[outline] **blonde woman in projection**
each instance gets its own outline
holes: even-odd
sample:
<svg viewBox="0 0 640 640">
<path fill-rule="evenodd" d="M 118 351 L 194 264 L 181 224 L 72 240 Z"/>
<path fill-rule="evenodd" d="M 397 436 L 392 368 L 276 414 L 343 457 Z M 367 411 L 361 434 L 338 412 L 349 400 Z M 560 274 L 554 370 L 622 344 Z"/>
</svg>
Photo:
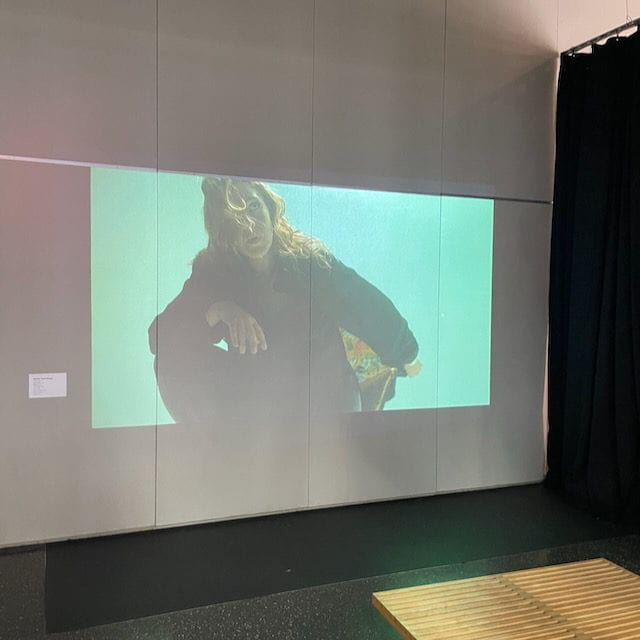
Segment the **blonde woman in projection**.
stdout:
<svg viewBox="0 0 640 640">
<path fill-rule="evenodd" d="M 362 411 L 360 387 L 345 353 L 341 329 L 365 341 L 377 354 L 383 363 L 404 375 L 418 371 L 418 345 L 404 318 L 384 294 L 332 255 L 322 243 L 293 228 L 286 219 L 284 200 L 263 182 L 214 177 L 202 179 L 205 224 L 209 245 L 194 258 L 191 275 L 178 295 L 153 322 L 149 330 L 150 347 L 156 357 L 155 368 L 162 399 L 176 421 L 208 421 L 235 416 L 286 415 L 307 416 L 310 407 L 312 413 Z"/>
</svg>

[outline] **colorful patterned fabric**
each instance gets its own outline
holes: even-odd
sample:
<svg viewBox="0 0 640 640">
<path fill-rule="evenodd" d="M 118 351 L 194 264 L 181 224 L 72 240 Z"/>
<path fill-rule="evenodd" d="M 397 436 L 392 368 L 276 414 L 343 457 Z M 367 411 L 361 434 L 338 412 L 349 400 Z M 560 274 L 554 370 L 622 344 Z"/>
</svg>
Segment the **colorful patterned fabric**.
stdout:
<svg viewBox="0 0 640 640">
<path fill-rule="evenodd" d="M 365 341 L 341 328 L 340 330 L 347 358 L 354 371 L 362 393 L 363 410 L 375 411 L 384 409 L 384 404 L 395 395 L 395 380 L 397 373 L 396 369 L 383 364 L 378 355 Z"/>
</svg>

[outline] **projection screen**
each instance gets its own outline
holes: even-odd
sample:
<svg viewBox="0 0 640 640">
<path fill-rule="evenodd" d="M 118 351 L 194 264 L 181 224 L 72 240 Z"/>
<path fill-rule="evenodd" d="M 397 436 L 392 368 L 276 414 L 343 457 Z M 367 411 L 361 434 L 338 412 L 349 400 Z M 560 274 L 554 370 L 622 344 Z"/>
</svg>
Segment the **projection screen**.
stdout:
<svg viewBox="0 0 640 640">
<path fill-rule="evenodd" d="M 91 212 L 92 424 L 94 428 L 146 426 L 184 421 L 206 421 L 278 411 L 289 414 L 414 410 L 488 405 L 490 401 L 491 308 L 493 200 L 254 181 L 250 179 L 95 167 L 91 168 Z M 274 257 L 267 276 L 255 267 L 268 243 L 267 254 Z"/>
</svg>

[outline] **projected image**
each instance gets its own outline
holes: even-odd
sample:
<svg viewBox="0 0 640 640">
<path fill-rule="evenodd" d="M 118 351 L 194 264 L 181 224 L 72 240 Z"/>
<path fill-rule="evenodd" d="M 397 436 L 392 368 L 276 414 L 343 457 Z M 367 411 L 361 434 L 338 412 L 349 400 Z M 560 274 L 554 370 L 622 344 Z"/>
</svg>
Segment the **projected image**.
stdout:
<svg viewBox="0 0 640 640">
<path fill-rule="evenodd" d="M 102 169 L 92 169 L 93 427 L 222 420 L 228 417 L 305 416 L 311 413 L 335 413 L 480 405 L 489 403 L 490 336 L 493 205 L 491 201 L 272 183 L 212 176 L 207 177 Z M 113 273 L 113 255 L 119 255 L 127 277 Z M 113 210 L 133 223 L 113 227 Z M 128 404 L 126 395 L 138 400 Z"/>
</svg>

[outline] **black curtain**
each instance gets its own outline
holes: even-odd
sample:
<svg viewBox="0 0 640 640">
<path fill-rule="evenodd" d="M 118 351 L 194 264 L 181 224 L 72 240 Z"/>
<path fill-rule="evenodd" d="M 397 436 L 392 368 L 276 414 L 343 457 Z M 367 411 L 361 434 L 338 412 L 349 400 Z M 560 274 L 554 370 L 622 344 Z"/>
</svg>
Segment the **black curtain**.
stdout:
<svg viewBox="0 0 640 640">
<path fill-rule="evenodd" d="M 549 331 L 549 425 L 547 486 L 561 489 L 574 502 L 609 520 L 637 520 L 640 514 L 640 33 L 595 46 L 592 54 L 562 55 L 558 90 L 556 167 L 552 230 Z"/>
</svg>

